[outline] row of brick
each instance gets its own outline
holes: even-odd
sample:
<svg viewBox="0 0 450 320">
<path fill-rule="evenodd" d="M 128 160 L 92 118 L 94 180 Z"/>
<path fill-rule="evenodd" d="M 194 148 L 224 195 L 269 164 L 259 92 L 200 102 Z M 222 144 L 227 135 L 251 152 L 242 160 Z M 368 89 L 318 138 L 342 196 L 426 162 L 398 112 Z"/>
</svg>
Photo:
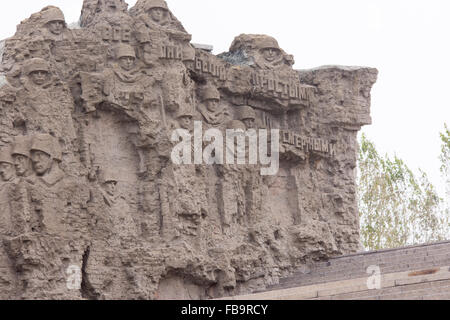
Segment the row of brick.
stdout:
<svg viewBox="0 0 450 320">
<path fill-rule="evenodd" d="M 279 284 L 269 287 L 268 290 L 274 290 L 321 283 L 350 279 L 367 276 L 367 268 L 372 265 L 376 265 L 380 267 L 382 274 L 413 270 L 425 269 L 445 265 L 450 265 L 450 241 L 428 245 L 366 253 L 335 258 L 327 262 L 323 262 L 310 267 L 309 273 L 299 272 L 290 277 L 281 280 Z"/>
<path fill-rule="evenodd" d="M 347 263 L 363 262 L 364 263 L 372 263 L 389 260 L 395 261 L 396 260 L 402 260 L 405 258 L 417 256 L 430 256 L 439 255 L 450 252 L 450 241 L 413 247 L 408 247 L 395 249 L 366 252 L 333 258 L 328 261 L 315 264 L 313 268 L 329 267 L 335 265 L 339 265 Z"/>
<path fill-rule="evenodd" d="M 295 284 L 318 283 L 317 281 L 324 282 L 342 280 L 367 276 L 367 269 L 370 264 L 354 266 L 343 268 L 333 271 L 322 270 L 313 274 L 293 277 L 282 280 L 280 284 Z M 431 261 L 426 261 L 422 259 L 416 259 L 407 263 L 401 263 L 396 265 L 388 262 L 379 264 L 381 273 L 391 273 L 409 270 L 417 270 L 430 268 L 449 264 L 450 260 L 450 254 L 441 255 L 440 259 L 435 259 Z"/>
<path fill-rule="evenodd" d="M 429 270 L 411 270 L 403 272 L 399 272 L 380 275 L 379 280 L 380 289 L 376 290 L 370 290 L 370 280 L 366 277 L 302 286 L 262 292 L 250 295 L 233 297 L 227 299 L 238 300 L 297 300 L 301 299 L 340 300 L 377 300 L 414 299 L 446 299 L 450 293 L 450 266 L 446 265 Z"/>
<path fill-rule="evenodd" d="M 426 282 L 403 286 L 399 286 L 377 290 L 370 290 L 340 294 L 332 296 L 326 296 L 313 299 L 314 300 L 402 300 L 406 299 L 407 300 L 450 299 L 450 280 L 444 280 L 440 281 Z"/>
</svg>

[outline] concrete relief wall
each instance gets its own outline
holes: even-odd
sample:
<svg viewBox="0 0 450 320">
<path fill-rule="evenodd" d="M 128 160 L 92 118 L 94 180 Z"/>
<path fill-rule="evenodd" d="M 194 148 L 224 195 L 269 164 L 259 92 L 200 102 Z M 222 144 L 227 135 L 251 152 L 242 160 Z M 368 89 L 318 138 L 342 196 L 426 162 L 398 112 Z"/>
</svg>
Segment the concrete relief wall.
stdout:
<svg viewBox="0 0 450 320">
<path fill-rule="evenodd" d="M 377 78 L 377 70 L 368 68 L 330 67 L 299 71 L 293 69 L 294 57 L 283 50 L 274 38 L 263 35 L 239 35 L 228 52 L 217 56 L 191 45 L 191 37 L 162 0 L 139 0 L 131 10 L 123 0 L 85 0 L 78 29 L 68 29 L 62 12 L 51 5 L 19 24 L 16 34 L 5 42 L 0 73 L 6 78 L 0 88 L 0 213 L 2 246 L 0 252 L 0 297 L 7 299 L 162 299 L 181 298 L 204 299 L 243 294 L 271 285 L 306 263 L 359 250 L 359 228 L 354 170 L 356 166 L 357 133 L 363 125 L 370 124 L 370 91 Z M 173 160 L 173 151 L 177 144 L 172 138 L 175 129 L 182 129 L 196 141 L 187 150 L 206 149 L 211 145 L 200 137 L 214 129 L 225 136 L 226 130 L 279 130 L 279 168 L 274 175 L 261 175 L 266 164 L 206 163 L 201 160 L 177 165 Z M 275 142 L 270 138 L 265 145 L 269 149 Z M 251 153 L 248 146 L 241 151 L 247 156 Z"/>
</svg>

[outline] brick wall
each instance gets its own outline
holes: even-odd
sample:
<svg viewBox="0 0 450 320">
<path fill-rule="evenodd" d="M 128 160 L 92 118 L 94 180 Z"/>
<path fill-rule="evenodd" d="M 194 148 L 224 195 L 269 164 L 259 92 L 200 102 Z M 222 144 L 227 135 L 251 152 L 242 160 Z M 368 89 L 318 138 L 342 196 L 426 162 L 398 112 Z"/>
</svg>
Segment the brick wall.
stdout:
<svg viewBox="0 0 450 320">
<path fill-rule="evenodd" d="M 267 288 L 267 291 L 257 293 L 250 295 L 230 298 L 235 300 L 246 299 L 291 299 L 298 300 L 302 299 L 331 300 L 369 300 L 428 299 L 426 300 L 441 299 L 450 300 L 450 241 L 438 243 L 387 250 L 368 252 L 335 258 L 325 262 L 318 263 L 295 273 L 290 277 L 281 280 L 279 284 Z M 376 272 L 370 273 L 369 267 Z"/>
</svg>

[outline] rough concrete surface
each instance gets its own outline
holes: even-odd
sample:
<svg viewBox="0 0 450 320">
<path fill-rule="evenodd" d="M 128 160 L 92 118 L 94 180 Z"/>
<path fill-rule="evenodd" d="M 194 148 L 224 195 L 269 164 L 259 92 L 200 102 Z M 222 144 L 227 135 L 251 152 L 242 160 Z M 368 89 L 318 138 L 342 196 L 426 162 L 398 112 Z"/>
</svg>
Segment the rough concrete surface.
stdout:
<svg viewBox="0 0 450 320">
<path fill-rule="evenodd" d="M 60 10 L 50 5 L 21 22 L 14 36 L 6 40 L 1 70 L 8 81 L 0 90 L 0 238 L 0 299 L 205 299 L 251 293 L 275 284 L 309 262 L 357 252 L 359 248 L 359 228 L 355 179 L 357 152 L 357 134 L 361 127 L 370 123 L 370 91 L 377 78 L 377 70 L 369 68 L 327 67 L 301 71 L 293 70 L 294 58 L 282 50 L 275 39 L 264 35 L 239 35 L 228 52 L 218 56 L 190 45 L 191 37 L 162 0 L 139 0 L 131 10 L 123 0 L 84 0 L 79 29 L 69 29 Z M 170 156 L 175 143 L 170 140 L 174 129 L 182 128 L 192 132 L 195 121 L 202 121 L 204 130 L 213 128 L 223 132 L 228 128 L 280 129 L 280 168 L 276 176 L 261 176 L 260 165 L 174 165 Z"/>
</svg>

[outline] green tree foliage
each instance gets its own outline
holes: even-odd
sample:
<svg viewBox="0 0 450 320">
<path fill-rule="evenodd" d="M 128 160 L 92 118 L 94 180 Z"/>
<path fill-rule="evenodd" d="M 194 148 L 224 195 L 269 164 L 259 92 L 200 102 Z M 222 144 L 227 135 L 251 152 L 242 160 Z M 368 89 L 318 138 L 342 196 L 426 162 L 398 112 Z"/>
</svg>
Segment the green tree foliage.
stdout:
<svg viewBox="0 0 450 320">
<path fill-rule="evenodd" d="M 450 131 L 447 125 L 445 125 L 445 131 L 442 133 L 440 135 L 442 143 L 440 159 L 441 163 L 441 168 L 440 168 L 442 176 L 445 180 L 447 189 L 446 197 L 447 203 L 450 199 L 450 144 Z"/>
<path fill-rule="evenodd" d="M 363 134 L 360 143 L 358 177 L 359 190 L 358 194 L 361 225 L 361 239 L 365 249 L 374 250 L 399 247 L 408 245 L 442 240 L 446 238 L 448 231 L 448 216 L 442 213 L 442 200 L 437 194 L 435 189 L 428 179 L 426 173 L 422 171 L 416 176 L 401 159 L 395 156 L 391 158 L 387 156 L 381 156 L 377 151 L 374 144 Z"/>
<path fill-rule="evenodd" d="M 441 165 L 441 173 L 445 183 L 446 189 L 444 204 L 444 214 L 448 217 L 450 217 L 450 131 L 447 125 L 445 125 L 445 129 L 443 133 L 441 133 L 441 140 L 442 144 L 440 157 Z M 449 228 L 450 230 L 450 225 Z"/>
</svg>

